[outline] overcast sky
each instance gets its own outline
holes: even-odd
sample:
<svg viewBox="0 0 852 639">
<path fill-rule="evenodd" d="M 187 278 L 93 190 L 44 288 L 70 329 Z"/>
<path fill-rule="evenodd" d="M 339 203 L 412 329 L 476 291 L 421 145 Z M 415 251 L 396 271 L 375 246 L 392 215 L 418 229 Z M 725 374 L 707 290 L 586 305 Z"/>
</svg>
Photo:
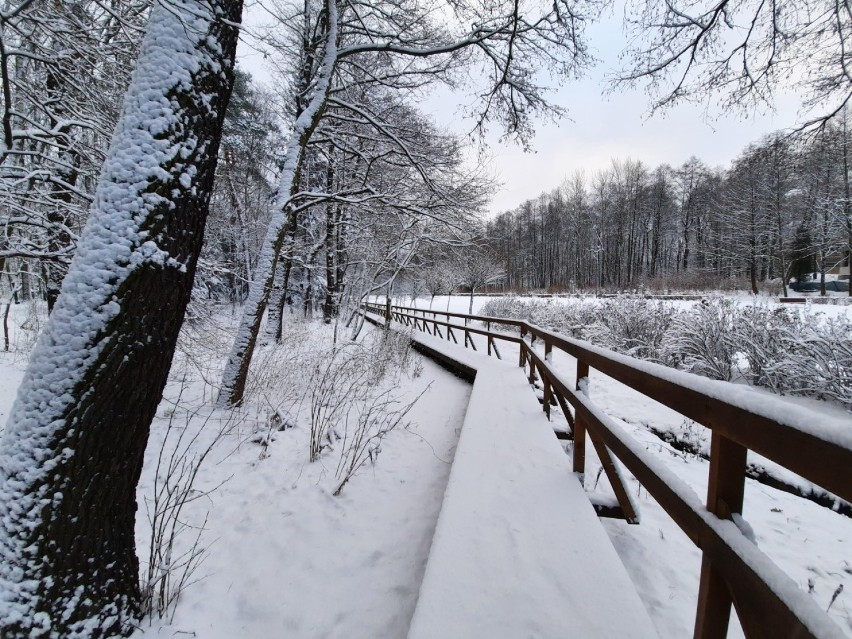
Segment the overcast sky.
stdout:
<svg viewBox="0 0 852 639">
<path fill-rule="evenodd" d="M 741 115 L 712 112 L 710 122 L 705 118 L 703 107 L 683 105 L 649 118 L 647 97 L 641 89 L 625 93 L 604 95 L 604 77 L 618 66 L 618 55 L 624 45 L 620 19 L 610 16 L 589 29 L 589 41 L 601 63 L 589 71 L 584 80 L 567 84 L 554 94 L 553 101 L 568 110 L 569 118 L 555 124 L 542 122 L 531 145 L 534 151 L 530 153 L 511 143 L 500 143 L 496 134 L 489 137 L 489 152 L 493 160 L 492 171 L 503 184 L 489 208 L 492 214 L 513 208 L 545 191 L 555 188 L 578 169 L 584 169 L 588 176 L 609 165 L 612 158 L 640 160 L 652 167 L 665 162 L 676 167 L 694 154 L 712 166 L 727 167 L 745 146 L 765 134 L 795 124 L 798 103 L 791 95 L 780 94 L 776 111 L 744 119 Z M 469 130 L 472 124 L 461 119 L 456 107 L 465 97 L 441 93 L 420 105 L 439 125 L 461 134 Z M 265 76 L 262 59 L 242 43 L 238 51 L 239 63 L 262 82 Z M 246 19 L 249 23 L 257 19 L 258 14 L 249 9 Z"/>
</svg>

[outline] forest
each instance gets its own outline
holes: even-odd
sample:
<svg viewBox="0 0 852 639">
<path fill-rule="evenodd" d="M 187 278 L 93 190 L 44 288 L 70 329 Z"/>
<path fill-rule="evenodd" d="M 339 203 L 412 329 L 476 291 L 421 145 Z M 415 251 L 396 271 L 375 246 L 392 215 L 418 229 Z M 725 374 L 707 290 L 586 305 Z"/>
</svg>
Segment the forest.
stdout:
<svg viewBox="0 0 852 639">
<path fill-rule="evenodd" d="M 496 257 L 505 270 L 505 287 L 518 291 L 632 290 L 646 288 L 658 290 L 744 290 L 756 294 L 763 289 L 787 296 L 789 280 L 818 282 L 824 295 L 826 273 L 837 275 L 844 266 L 847 276 L 852 235 L 852 212 L 849 205 L 849 135 L 846 112 L 840 118 L 805 136 L 782 131 L 746 146 L 728 169 L 712 168 L 693 156 L 679 166 L 648 167 L 638 159 L 613 160 L 610 168 L 593 174 L 577 173 L 557 188 L 500 215 L 487 223 L 487 236 Z"/>
</svg>

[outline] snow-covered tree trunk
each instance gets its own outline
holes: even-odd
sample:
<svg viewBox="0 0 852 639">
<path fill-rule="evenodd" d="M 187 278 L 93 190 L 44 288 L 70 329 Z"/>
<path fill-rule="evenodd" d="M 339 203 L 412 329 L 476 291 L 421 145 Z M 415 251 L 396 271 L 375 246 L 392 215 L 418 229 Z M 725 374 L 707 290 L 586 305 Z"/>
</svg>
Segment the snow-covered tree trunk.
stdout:
<svg viewBox="0 0 852 639">
<path fill-rule="evenodd" d="M 311 135 L 318 124 L 326 107 L 333 76 L 338 57 L 338 18 L 336 0 L 327 0 L 324 4 L 326 25 L 324 46 L 310 100 L 295 121 L 280 178 L 272 215 L 253 278 L 243 315 L 233 347 L 226 365 L 219 397 L 219 404 L 238 405 L 243 399 L 249 366 L 272 289 L 276 265 L 287 230 L 294 227 L 296 214 L 290 205 L 290 198 L 299 186 L 299 180 L 304 152 Z"/>
<path fill-rule="evenodd" d="M 241 0 L 169 0 L 155 7 L 82 238 L 55 308 L 34 351 L 0 446 L 0 635 L 6 639 L 27 637 L 98 638 L 129 634 L 139 613 L 138 563 L 134 542 L 135 494 L 150 425 L 163 390 L 191 289 L 202 239 L 224 115 L 231 88 Z"/>
</svg>

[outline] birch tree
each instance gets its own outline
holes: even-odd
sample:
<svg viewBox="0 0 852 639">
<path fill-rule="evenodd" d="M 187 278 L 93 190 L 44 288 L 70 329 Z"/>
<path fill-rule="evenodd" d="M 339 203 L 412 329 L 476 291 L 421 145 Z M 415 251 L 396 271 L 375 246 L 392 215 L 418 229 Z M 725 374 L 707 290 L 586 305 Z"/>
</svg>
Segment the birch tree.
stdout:
<svg viewBox="0 0 852 639">
<path fill-rule="evenodd" d="M 241 7 L 240 0 L 170 0 L 157 5 L 151 18 L 85 229 L 56 306 L 36 346 L 8 422 L 0 449 L 0 635 L 8 639 L 28 637 L 97 638 L 129 634 L 139 613 L 139 573 L 134 541 L 135 493 L 150 425 L 164 386 L 191 288 L 203 233 L 224 114 L 233 79 L 232 71 Z"/>
<path fill-rule="evenodd" d="M 568 3 L 564 0 L 523 8 L 518 0 L 470 0 L 463 2 L 426 3 L 415 0 L 389 0 L 382 2 L 324 0 L 319 4 L 306 0 L 297 10 L 289 12 L 288 24 L 300 25 L 289 50 L 297 63 L 292 73 L 296 108 L 287 154 L 278 186 L 272 218 L 241 323 L 224 374 L 219 402 L 237 404 L 242 400 L 248 369 L 271 291 L 275 264 L 285 237 L 298 221 L 292 199 L 298 189 L 305 149 L 327 109 L 338 69 L 358 66 L 366 71 L 364 82 L 380 84 L 398 91 L 412 91 L 436 82 L 453 83 L 463 71 L 476 68 L 485 80 L 478 88 L 473 119 L 478 130 L 497 123 L 510 136 L 528 142 L 536 116 L 558 114 L 561 110 L 548 102 L 536 72 L 545 66 L 558 78 L 575 76 L 589 59 L 583 39 L 583 24 L 598 10 L 593 2 Z M 377 58 L 383 63 L 379 68 L 366 63 Z"/>
</svg>

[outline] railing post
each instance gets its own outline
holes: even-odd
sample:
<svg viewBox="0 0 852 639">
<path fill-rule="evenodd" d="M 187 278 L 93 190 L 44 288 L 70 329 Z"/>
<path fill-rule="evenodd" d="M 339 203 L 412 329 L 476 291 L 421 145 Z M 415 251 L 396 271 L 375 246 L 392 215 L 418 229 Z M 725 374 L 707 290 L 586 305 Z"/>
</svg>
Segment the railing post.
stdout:
<svg viewBox="0 0 852 639">
<path fill-rule="evenodd" d="M 520 345 L 519 366 L 523 368 L 525 365 L 526 358 L 524 349 L 525 345 L 524 340 L 527 332 L 526 327 L 522 325 L 520 328 L 520 335 L 521 341 Z"/>
<path fill-rule="evenodd" d="M 586 429 L 579 412 L 574 417 L 573 433 L 574 437 L 573 450 L 573 470 L 575 473 L 584 474 L 585 458 L 585 435 Z M 576 384 L 575 389 L 588 396 L 589 370 L 589 364 L 578 359 L 576 367 Z M 585 383 L 581 380 L 585 379 Z"/>
<path fill-rule="evenodd" d="M 711 438 L 711 446 L 707 506 L 709 511 L 722 518 L 730 519 L 734 513 L 741 513 L 743 504 L 747 449 L 713 431 Z M 694 639 L 724 639 L 727 635 L 732 602 L 732 597 L 726 582 L 705 556 L 702 561 Z"/>
<path fill-rule="evenodd" d="M 486 330 L 490 333 L 487 337 L 487 355 L 491 357 L 492 343 L 492 338 L 490 334 L 491 325 L 490 321 L 486 321 Z"/>
<path fill-rule="evenodd" d="M 551 405 L 553 401 L 552 389 L 550 383 L 548 375 L 542 374 L 542 380 L 544 385 L 543 404 L 543 409 L 549 421 L 551 417 Z M 549 341 L 545 340 L 545 361 L 548 365 L 552 364 L 552 345 Z"/>
</svg>

